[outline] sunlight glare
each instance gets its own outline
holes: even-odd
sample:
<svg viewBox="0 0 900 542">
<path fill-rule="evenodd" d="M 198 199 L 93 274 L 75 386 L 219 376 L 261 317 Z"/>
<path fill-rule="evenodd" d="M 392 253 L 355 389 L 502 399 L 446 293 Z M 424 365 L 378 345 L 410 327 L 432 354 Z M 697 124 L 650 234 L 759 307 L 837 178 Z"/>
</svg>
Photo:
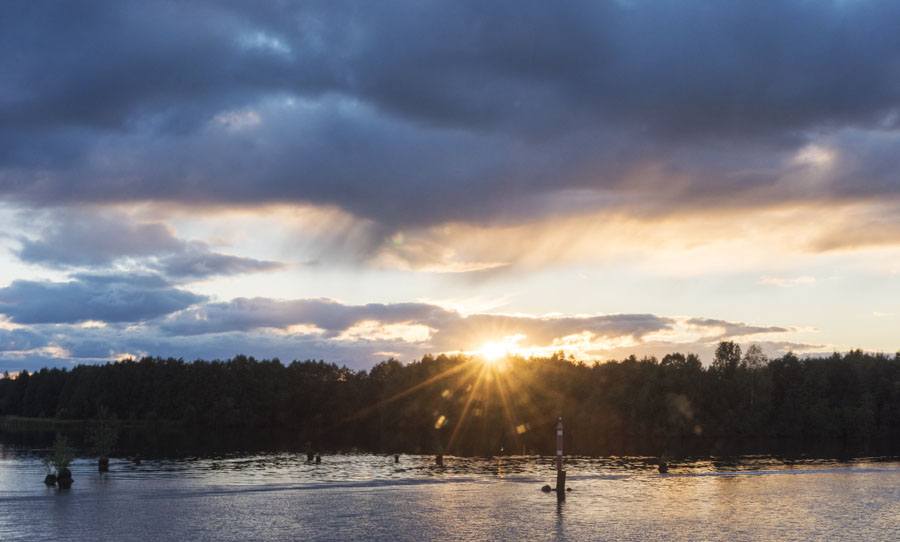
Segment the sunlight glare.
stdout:
<svg viewBox="0 0 900 542">
<path fill-rule="evenodd" d="M 524 337 L 524 335 L 511 335 L 498 340 L 487 342 L 481 346 L 473 353 L 487 363 L 494 364 L 512 355 L 517 355 L 521 352 L 518 344 Z"/>
<path fill-rule="evenodd" d="M 501 342 L 490 342 L 483 345 L 478 351 L 481 357 L 486 361 L 491 363 L 495 362 L 504 357 L 508 354 L 506 345 Z"/>
</svg>

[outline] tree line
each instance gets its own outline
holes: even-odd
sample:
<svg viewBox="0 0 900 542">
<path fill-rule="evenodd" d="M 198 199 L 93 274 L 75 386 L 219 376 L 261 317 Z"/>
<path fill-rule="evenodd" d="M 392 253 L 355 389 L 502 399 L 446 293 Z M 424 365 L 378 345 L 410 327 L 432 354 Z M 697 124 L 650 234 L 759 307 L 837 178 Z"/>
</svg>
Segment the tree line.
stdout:
<svg viewBox="0 0 900 542">
<path fill-rule="evenodd" d="M 767 451 L 778 442 L 814 449 L 826 443 L 892 453 L 900 452 L 900 357 L 858 352 L 801 358 L 790 353 L 769 361 L 755 345 L 743 352 L 737 343 L 722 342 L 708 367 L 696 355 L 679 353 L 590 364 L 572 361 L 560 355 L 537 359 L 509 358 L 493 364 L 463 356 L 426 356 L 407 365 L 392 359 L 360 371 L 320 361 L 259 360 L 241 355 L 223 362 L 149 358 L 97 365 L 79 365 L 70 370 L 52 368 L 0 379 L 0 416 L 87 420 L 105 411 L 142 432 L 164 426 L 198 434 L 205 432 L 242 434 L 250 438 L 285 434 L 288 447 L 299 448 L 488 455 L 503 453 L 553 453 L 553 431 L 558 415 L 565 419 L 567 451 L 580 454 L 679 453 L 694 450 Z"/>
</svg>

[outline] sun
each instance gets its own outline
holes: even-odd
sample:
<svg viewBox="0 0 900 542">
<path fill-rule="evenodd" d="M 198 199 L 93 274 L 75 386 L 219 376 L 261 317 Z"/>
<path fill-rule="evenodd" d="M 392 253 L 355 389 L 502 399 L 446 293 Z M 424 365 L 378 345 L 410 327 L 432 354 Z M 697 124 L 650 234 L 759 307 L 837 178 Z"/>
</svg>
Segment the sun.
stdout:
<svg viewBox="0 0 900 542">
<path fill-rule="evenodd" d="M 495 364 L 511 356 L 517 355 L 521 354 L 521 349 L 518 344 L 525 336 L 524 335 L 512 335 L 495 340 L 490 341 L 483 344 L 472 353 L 488 364 Z"/>
<path fill-rule="evenodd" d="M 481 346 L 476 352 L 483 360 L 489 363 L 495 363 L 509 355 L 509 350 L 508 345 L 503 342 L 495 341 L 497 342 L 488 342 Z"/>
</svg>

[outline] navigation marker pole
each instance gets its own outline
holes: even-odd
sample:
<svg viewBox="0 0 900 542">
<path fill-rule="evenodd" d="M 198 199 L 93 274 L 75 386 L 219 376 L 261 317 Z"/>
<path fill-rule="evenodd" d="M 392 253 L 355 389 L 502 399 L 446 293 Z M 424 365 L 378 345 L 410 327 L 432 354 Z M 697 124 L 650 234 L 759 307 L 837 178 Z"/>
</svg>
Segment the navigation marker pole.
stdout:
<svg viewBox="0 0 900 542">
<path fill-rule="evenodd" d="M 562 417 L 559 416 L 556 430 L 557 442 L 556 450 L 557 452 L 556 463 L 557 475 L 556 490 L 558 503 L 559 502 L 565 501 L 566 487 L 565 489 L 566 471 L 562 470 L 563 462 L 563 426 Z"/>
</svg>

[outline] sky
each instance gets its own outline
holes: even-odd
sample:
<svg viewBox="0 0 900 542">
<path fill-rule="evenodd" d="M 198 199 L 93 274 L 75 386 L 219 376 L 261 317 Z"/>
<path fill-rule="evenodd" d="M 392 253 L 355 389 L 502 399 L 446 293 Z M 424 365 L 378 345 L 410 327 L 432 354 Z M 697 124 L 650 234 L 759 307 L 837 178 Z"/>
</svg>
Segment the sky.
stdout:
<svg viewBox="0 0 900 542">
<path fill-rule="evenodd" d="M 708 362 L 718 340 L 759 344 L 770 356 L 858 349 L 894 353 L 900 346 L 900 4 L 886 1 L 614 1 L 178 2 L 121 0 L 116 2 L 2 2 L 0 15 L 0 371 L 71 366 L 147 355 L 212 359 L 244 354 L 260 358 L 323 359 L 363 369 L 392 356 L 407 362 L 429 353 L 546 355 L 555 352 L 591 361 L 692 351 Z"/>
</svg>

